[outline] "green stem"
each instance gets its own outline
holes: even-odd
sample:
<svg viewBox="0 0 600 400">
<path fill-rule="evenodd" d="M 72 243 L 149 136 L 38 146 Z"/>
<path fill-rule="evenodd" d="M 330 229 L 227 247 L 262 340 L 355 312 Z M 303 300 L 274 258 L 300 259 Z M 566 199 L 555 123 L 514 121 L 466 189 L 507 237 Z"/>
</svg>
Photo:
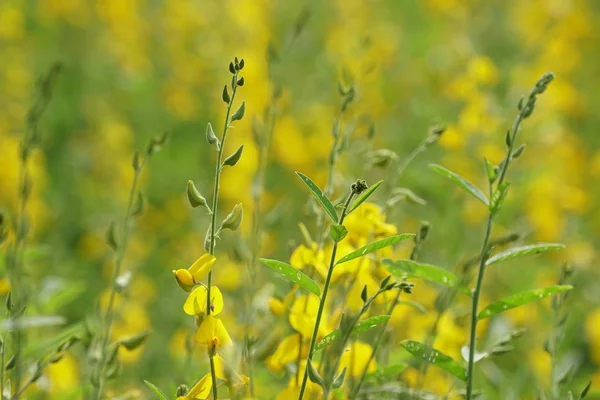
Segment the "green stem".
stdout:
<svg viewBox="0 0 600 400">
<path fill-rule="evenodd" d="M 218 203 L 218 199 L 222 166 L 222 160 L 224 147 L 230 121 L 229 120 L 232 107 L 235 97 L 237 89 L 237 71 L 234 75 L 231 98 L 228 104 L 221 138 L 218 150 L 215 171 L 215 181 L 213 195 L 212 213 L 211 217 L 209 254 L 214 255 L 215 251 L 215 245 L 216 241 L 215 234 L 215 229 Z M 211 311 L 211 297 L 212 275 L 212 271 L 208 273 L 207 284 L 207 315 L 210 315 Z M 214 400 L 217 400 L 217 384 L 213 359 L 209 355 L 212 380 L 213 394 Z"/>
<path fill-rule="evenodd" d="M 270 124 L 265 137 L 262 137 L 259 146 L 259 153 L 258 170 L 256 174 L 256 190 L 253 194 L 252 233 L 252 237 L 250 242 L 251 252 L 250 260 L 248 266 L 248 272 L 250 276 L 250 283 L 247 287 L 246 294 L 245 327 L 246 361 L 248 368 L 249 385 L 250 397 L 255 398 L 253 355 L 250 342 L 250 330 L 252 319 L 252 296 L 255 292 L 256 282 L 256 266 L 261 245 L 261 220 L 262 214 L 261 210 L 262 197 L 262 193 L 264 189 L 264 182 L 268 157 L 267 157 L 270 146 L 271 137 L 275 128 L 276 115 L 275 106 L 275 98 L 273 97 L 269 108 L 270 120 Z"/>
<path fill-rule="evenodd" d="M 210 366 L 212 383 L 213 397 L 215 399 L 217 399 L 217 395 L 218 391 L 217 390 L 217 386 L 216 381 L 217 383 L 216 375 L 216 371 L 214 363 L 214 354 L 210 354 L 209 357 Z"/>
<path fill-rule="evenodd" d="M 486 229 L 480 255 L 478 274 L 475 288 L 473 292 L 473 296 L 471 314 L 471 322 L 469 346 L 469 352 L 467 378 L 466 395 L 466 400 L 472 400 L 473 396 L 473 378 L 476 341 L 477 315 L 478 307 L 485 271 L 485 266 L 487 259 L 486 255 L 489 250 L 489 242 L 493 226 L 495 213 L 490 212 L 488 217 Z M 523 118 L 523 112 L 520 112 L 514 122 L 511 136 L 507 154 L 497 182 L 497 187 L 500 187 L 504 180 L 512 157 L 515 142 L 518 131 Z M 490 194 L 492 191 L 492 184 L 490 184 Z"/>
<path fill-rule="evenodd" d="M 367 373 L 369 366 L 373 360 L 385 334 L 389 320 L 389 319 L 384 322 L 379 334 L 374 344 L 368 361 L 364 367 L 358 382 L 353 388 L 349 399 L 352 400 L 357 396 Z M 418 235 L 414 246 L 409 258 L 411 260 L 416 260 L 419 255 L 423 239 L 422 239 Z M 400 299 L 403 290 L 399 288 L 397 293 L 387 310 L 387 315 L 391 316 Z"/>
<path fill-rule="evenodd" d="M 329 383 L 324 393 L 324 400 L 328 399 L 329 394 L 333 383 L 336 372 L 339 367 L 344 350 L 349 339 L 353 329 L 357 324 L 360 320 L 360 317 L 367 311 L 371 304 L 379 295 L 385 291 L 381 289 L 371 297 L 365 302 L 352 322 L 349 327 L 344 334 L 340 343 L 341 354 L 339 354 L 337 358 L 331 371 L 330 379 L 324 381 Z M 367 369 L 372 360 L 371 356 L 365 367 Z M 398 298 L 402 290 L 400 288 L 397 296 Z M 354 356 L 354 352 L 351 352 L 352 356 Z"/>
<path fill-rule="evenodd" d="M 117 286 L 116 282 L 121 272 L 122 264 L 127 247 L 129 238 L 129 227 L 131 215 L 140 174 L 146 164 L 146 159 L 144 159 L 139 168 L 135 170 L 133 180 L 128 199 L 128 205 L 122 228 L 122 243 L 117 248 L 115 254 L 115 265 L 111 279 L 111 291 L 105 317 L 100 350 L 100 359 L 95 373 L 98 380 L 98 384 L 95 396 L 96 399 L 101 400 L 105 384 L 103 374 L 104 365 L 106 361 L 106 350 L 108 346 L 110 338 L 110 333 L 114 316 L 114 305 L 117 292 Z"/>
<path fill-rule="evenodd" d="M 368 370 L 368 367 L 371 363 L 375 357 L 378 348 L 381 343 L 385 333 L 389 320 L 384 322 L 379 334 L 373 346 L 369 359 L 366 364 L 357 383 L 354 387 L 349 397 L 350 400 L 355 399 L 359 392 L 360 388 L 362 385 Z M 402 293 L 402 289 L 398 289 L 396 296 L 390 304 L 387 311 L 387 315 L 391 315 L 394 309 L 398 303 L 400 299 Z"/>
<path fill-rule="evenodd" d="M 308 356 L 298 400 L 302 400 L 305 392 L 308 376 L 308 364 L 312 359 L 314 349 L 320 325 L 321 319 L 323 313 L 333 271 L 335 264 L 335 260 L 338 246 L 338 242 L 334 242 L 328 271 L 324 285 L 324 287 L 318 310 L 315 324 L 309 348 Z M 349 195 L 344 205 L 340 219 L 339 224 L 342 225 L 345 218 L 348 207 L 354 195 L 354 190 Z"/>
</svg>

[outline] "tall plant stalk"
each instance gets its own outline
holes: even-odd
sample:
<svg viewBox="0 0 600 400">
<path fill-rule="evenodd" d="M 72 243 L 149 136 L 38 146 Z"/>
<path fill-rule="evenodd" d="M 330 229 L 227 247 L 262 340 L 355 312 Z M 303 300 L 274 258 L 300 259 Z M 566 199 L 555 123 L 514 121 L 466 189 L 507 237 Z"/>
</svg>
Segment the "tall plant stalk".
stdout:
<svg viewBox="0 0 600 400">
<path fill-rule="evenodd" d="M 29 301 L 29 294 L 26 285 L 24 270 L 25 266 L 23 258 L 29 226 L 27 214 L 27 204 L 31 194 L 32 184 L 28 169 L 28 163 L 32 152 L 40 143 L 39 123 L 51 99 L 57 76 L 61 68 L 59 64 L 55 64 L 50 69 L 47 74 L 39 80 L 34 101 L 26 116 L 24 133 L 20 145 L 20 166 L 16 216 L 14 220 L 14 239 L 7 249 L 6 258 L 7 271 L 11 289 L 6 303 L 8 311 L 7 317 L 13 327 L 9 336 L 12 349 L 12 357 L 10 362 L 14 365 L 13 380 L 14 393 L 11 398 L 18 400 L 21 394 L 21 383 L 23 372 L 23 368 L 21 359 L 25 333 L 22 328 L 20 319 L 24 314 Z M 2 386 L 4 386 L 4 371 L 5 367 L 3 363 L 2 367 Z M 4 342 L 3 345 L 2 343 L 4 357 Z"/>
<path fill-rule="evenodd" d="M 526 103 L 522 98 L 518 105 L 519 112 L 512 126 L 511 131 L 507 132 L 506 138 L 507 152 L 506 156 L 493 175 L 497 175 L 497 179 L 491 175 L 488 170 L 490 200 L 498 193 L 502 191 L 506 192 L 507 188 L 503 189 L 503 184 L 510 164 L 513 159 L 521 153 L 515 154 L 515 146 L 516 140 L 522 121 L 531 115 L 535 107 L 537 96 L 545 91 L 548 85 L 554 78 L 554 74 L 545 74 L 537 83 L 530 93 Z M 473 390 L 476 341 L 476 334 L 478 318 L 477 317 L 480 297 L 484 278 L 486 263 L 491 249 L 489 245 L 491 233 L 492 234 L 495 218 L 500 207 L 500 203 L 494 209 L 494 204 L 490 204 L 486 227 L 480 254 L 480 258 L 476 283 L 473 293 L 471 312 L 471 318 L 467 375 L 466 396 L 468 400 L 473 399 Z M 523 147 L 520 147 L 517 151 L 522 151 Z M 505 196 L 505 193 L 500 193 L 500 196 Z M 496 185 L 496 190 L 494 190 L 494 182 Z"/>
<path fill-rule="evenodd" d="M 228 132 L 230 125 L 233 121 L 242 117 L 245 109 L 245 102 L 235 114 L 239 113 L 239 118 L 235 115 L 231 115 L 232 108 L 237 92 L 238 87 L 243 85 L 243 78 L 238 79 L 239 71 L 244 67 L 244 62 L 243 58 L 239 63 L 236 57 L 235 63 L 230 63 L 229 69 L 232 74 L 231 89 L 233 90 L 230 97 L 227 91 L 226 85 L 223 92 L 222 98 L 227 104 L 226 113 L 224 121 L 222 133 L 220 139 L 215 138 L 217 146 L 217 158 L 215 166 L 213 195 L 211 221 L 209 229 L 209 236 L 208 251 L 210 255 L 215 255 L 216 235 L 216 222 L 221 174 L 223 166 L 223 153 Z M 213 399 L 217 400 L 218 396 L 218 392 L 214 359 L 215 353 L 213 349 L 208 349 L 208 354 L 211 372 Z M 211 303 L 212 269 L 208 274 L 206 287 L 207 291 L 207 300 L 206 311 L 207 315 L 211 315 Z M 212 134 L 212 127 L 210 131 Z"/>
<path fill-rule="evenodd" d="M 328 270 L 321 297 L 314 327 L 309 348 L 307 361 L 301 386 L 298 399 L 302 400 L 304 395 L 308 378 L 309 364 L 312 360 L 314 349 L 320 326 L 321 318 L 324 310 L 331 279 L 335 263 L 338 245 L 338 241 L 334 241 Z M 346 199 L 343 207 L 339 221 L 339 225 L 343 224 L 349 206 L 352 199 L 355 194 L 354 187 Z"/>
</svg>

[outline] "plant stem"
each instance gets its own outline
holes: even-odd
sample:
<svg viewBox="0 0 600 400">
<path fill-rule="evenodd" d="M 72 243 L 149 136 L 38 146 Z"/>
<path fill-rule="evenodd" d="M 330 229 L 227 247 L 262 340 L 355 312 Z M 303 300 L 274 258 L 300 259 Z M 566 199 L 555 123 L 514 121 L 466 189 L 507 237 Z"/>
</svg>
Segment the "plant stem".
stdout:
<svg viewBox="0 0 600 400">
<path fill-rule="evenodd" d="M 330 263 L 323 290 L 318 310 L 314 328 L 309 349 L 307 362 L 298 399 L 299 400 L 303 399 L 308 377 L 308 364 L 312 359 L 314 349 L 320 325 L 321 319 L 324 309 L 331 278 L 335 264 L 335 260 L 338 246 L 338 242 L 334 241 Z M 354 195 L 354 190 L 349 195 L 344 205 L 338 225 L 342 225 L 344 221 L 348 207 Z"/>
<path fill-rule="evenodd" d="M 489 242 L 493 227 L 495 214 L 490 211 L 487 222 L 486 229 L 480 255 L 478 274 L 475 288 L 473 292 L 473 296 L 471 314 L 471 321 L 469 347 L 468 369 L 467 373 L 466 400 L 472 400 L 473 396 L 473 377 L 476 342 L 477 314 L 479 301 L 484 277 L 487 254 L 489 250 Z M 497 182 L 497 187 L 500 187 L 504 180 L 510 163 L 517 134 L 521 123 L 524 117 L 522 110 L 518 115 L 513 124 L 508 151 Z M 490 183 L 490 195 L 494 186 Z"/>
<path fill-rule="evenodd" d="M 377 349 L 381 343 L 385 333 L 389 319 L 382 324 L 381 333 L 377 337 L 372 349 L 370 357 L 365 366 L 357 383 L 354 387 L 349 397 L 350 400 L 355 399 L 359 392 L 361 386 L 365 378 L 369 366 L 375 357 Z M 396 296 L 390 304 L 387 311 L 387 315 L 391 315 L 394 309 L 398 303 L 400 299 L 402 293 L 402 289 L 398 289 Z"/>
<path fill-rule="evenodd" d="M 213 195 L 212 213 L 211 217 L 209 254 L 214 255 L 216 242 L 215 233 L 216 218 L 218 206 L 218 199 L 220 184 L 220 179 L 222 167 L 222 159 L 225 142 L 228 131 L 230 114 L 237 90 L 237 71 L 234 75 L 232 89 L 232 94 L 228 104 L 223 128 L 223 132 L 220 140 L 220 144 L 218 148 L 217 159 L 215 169 L 215 181 Z M 214 400 L 217 400 L 218 391 L 213 358 L 209 352 L 213 392 L 213 396 Z M 211 311 L 211 297 L 212 271 L 208 272 L 207 285 L 207 315 L 210 315 Z"/>
<path fill-rule="evenodd" d="M 250 330 L 252 318 L 252 296 L 255 292 L 256 282 L 256 266 L 261 244 L 261 223 L 262 211 L 261 206 L 268 155 L 268 151 L 270 147 L 271 137 L 275 128 L 276 116 L 275 102 L 276 100 L 274 94 L 269 109 L 270 121 L 269 128 L 265 129 L 265 133 L 258 144 L 259 152 L 258 169 L 255 176 L 255 186 L 252 191 L 253 202 L 252 223 L 252 237 L 250 240 L 250 248 L 251 252 L 248 267 L 248 271 L 250 278 L 250 284 L 246 285 L 245 320 L 245 327 L 246 361 L 248 369 L 249 385 L 250 397 L 255 398 L 253 357 L 250 340 Z"/>
<path fill-rule="evenodd" d="M 103 371 L 106 360 L 106 351 L 110 338 L 110 333 L 114 316 L 114 304 L 117 292 L 117 286 L 116 281 L 120 274 L 123 261 L 129 238 L 129 227 L 135 195 L 137 191 L 137 187 L 140 175 L 148 159 L 144 158 L 139 168 L 135 169 L 133 180 L 128 199 L 128 203 L 125 217 L 123 222 L 122 233 L 122 242 L 117 248 L 115 252 L 115 264 L 111 280 L 111 291 L 105 317 L 100 352 L 100 359 L 97 366 L 96 371 L 98 382 L 95 398 L 99 400 L 102 398 L 105 381 L 104 383 Z"/>
<path fill-rule="evenodd" d="M 354 386 L 349 399 L 352 400 L 358 395 L 360 388 L 364 380 L 368 370 L 368 367 L 375 357 L 378 348 L 381 343 L 386 331 L 387 326 L 389 322 L 389 319 L 384 322 L 379 334 L 373 346 L 369 359 L 364 367 L 360 377 L 358 383 Z M 395 297 L 388 307 L 386 314 L 391 316 L 400 299 L 403 290 L 400 287 Z M 423 240 L 418 235 L 413 250 L 412 250 L 409 258 L 412 260 L 416 260 L 419 256 L 421 245 Z"/>
</svg>

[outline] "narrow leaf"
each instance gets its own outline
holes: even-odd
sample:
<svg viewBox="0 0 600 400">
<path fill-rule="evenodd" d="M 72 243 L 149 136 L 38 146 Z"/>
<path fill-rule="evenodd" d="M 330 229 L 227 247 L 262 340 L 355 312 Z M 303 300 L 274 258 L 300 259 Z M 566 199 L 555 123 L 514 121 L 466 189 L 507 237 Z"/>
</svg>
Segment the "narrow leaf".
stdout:
<svg viewBox="0 0 600 400">
<path fill-rule="evenodd" d="M 400 363 L 402 364 L 397 364 L 381 368 L 374 371 L 364 376 L 367 381 L 372 380 L 376 380 L 383 381 L 390 380 L 396 377 L 401 373 L 408 367 L 408 363 Z"/>
<path fill-rule="evenodd" d="M 534 289 L 515 294 L 493 303 L 484 308 L 477 316 L 479 320 L 484 319 L 513 308 L 526 304 L 531 303 L 550 296 L 573 289 L 573 287 L 569 285 L 555 285 L 541 289 Z"/>
<path fill-rule="evenodd" d="M 586 386 L 579 396 L 579 400 L 583 399 L 586 397 L 590 390 L 592 386 L 592 381 L 590 381 Z"/>
<path fill-rule="evenodd" d="M 450 357 L 442 353 L 419 342 L 411 340 L 405 340 L 400 343 L 404 348 L 416 358 L 428 361 L 429 363 L 438 367 L 448 372 L 461 380 L 466 381 L 467 377 L 467 371 L 462 365 Z"/>
<path fill-rule="evenodd" d="M 144 381 L 144 382 L 149 389 L 161 400 L 168 400 L 168 398 L 160 389 L 150 382 L 145 380 Z"/>
<path fill-rule="evenodd" d="M 383 181 L 381 180 L 372 185 L 360 195 L 357 199 L 353 201 L 350 207 L 347 212 L 347 214 L 349 214 L 357 208 L 371 196 L 375 191 L 382 183 Z"/>
<path fill-rule="evenodd" d="M 321 293 L 319 287 L 312 279 L 302 272 L 296 269 L 292 266 L 286 263 L 276 260 L 267 259 L 261 258 L 260 261 L 267 266 L 272 269 L 282 274 L 301 287 L 313 293 L 319 297 Z"/>
<path fill-rule="evenodd" d="M 410 306 L 411 307 L 417 310 L 422 314 L 426 314 L 427 312 L 427 308 L 420 303 L 413 300 L 399 300 L 397 304 Z"/>
<path fill-rule="evenodd" d="M 466 295 L 471 296 L 471 292 L 468 287 L 460 284 L 460 280 L 456 275 L 449 271 L 433 265 L 418 263 L 412 260 L 398 260 L 394 261 L 387 259 L 383 261 L 384 267 L 394 276 L 403 278 L 408 277 L 419 278 L 451 288 L 455 288 Z"/>
<path fill-rule="evenodd" d="M 336 265 L 347 262 L 373 252 L 380 250 L 384 248 L 395 244 L 401 241 L 416 236 L 413 234 L 401 234 L 370 243 L 364 246 L 359 249 L 348 254 L 336 262 Z"/>
<path fill-rule="evenodd" d="M 390 316 L 388 315 L 383 315 L 377 316 L 370 317 L 360 321 L 356 324 L 352 330 L 352 334 L 364 333 L 373 328 L 389 320 Z M 336 329 L 324 337 L 317 343 L 315 347 L 315 352 L 335 342 L 341 338 L 342 334 L 340 329 Z"/>
<path fill-rule="evenodd" d="M 489 258 L 486 262 L 486 266 L 489 265 L 500 262 L 523 256 L 545 252 L 553 250 L 561 249 L 566 246 L 562 244 L 544 243 L 538 243 L 530 245 L 513 248 L 497 254 Z"/>
<path fill-rule="evenodd" d="M 448 178 L 454 182 L 463 189 L 472 195 L 483 203 L 484 205 L 489 206 L 489 202 L 486 196 L 481 190 L 461 176 L 439 165 L 435 164 L 430 164 L 429 167 L 434 171 Z"/>
<path fill-rule="evenodd" d="M 338 221 L 338 217 L 334 207 L 330 200 L 329 200 L 321 190 L 311 179 L 299 172 L 295 172 L 305 184 L 313 196 L 329 216 L 337 225 Z"/>
</svg>

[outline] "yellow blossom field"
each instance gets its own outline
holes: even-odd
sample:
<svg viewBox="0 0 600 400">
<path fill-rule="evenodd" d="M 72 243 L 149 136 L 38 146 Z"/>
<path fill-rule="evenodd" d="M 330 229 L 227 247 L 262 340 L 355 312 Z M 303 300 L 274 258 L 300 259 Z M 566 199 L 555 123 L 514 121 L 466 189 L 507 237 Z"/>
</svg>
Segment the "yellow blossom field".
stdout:
<svg viewBox="0 0 600 400">
<path fill-rule="evenodd" d="M 267 0 L 1 0 L 0 5 L 0 291 L 4 308 L 0 336 L 0 400 L 51 399 L 265 400 L 454 399 L 600 399 L 600 117 L 600 2 L 587 0 L 476 1 L 472 0 L 340 0 L 291 2 Z"/>
</svg>

